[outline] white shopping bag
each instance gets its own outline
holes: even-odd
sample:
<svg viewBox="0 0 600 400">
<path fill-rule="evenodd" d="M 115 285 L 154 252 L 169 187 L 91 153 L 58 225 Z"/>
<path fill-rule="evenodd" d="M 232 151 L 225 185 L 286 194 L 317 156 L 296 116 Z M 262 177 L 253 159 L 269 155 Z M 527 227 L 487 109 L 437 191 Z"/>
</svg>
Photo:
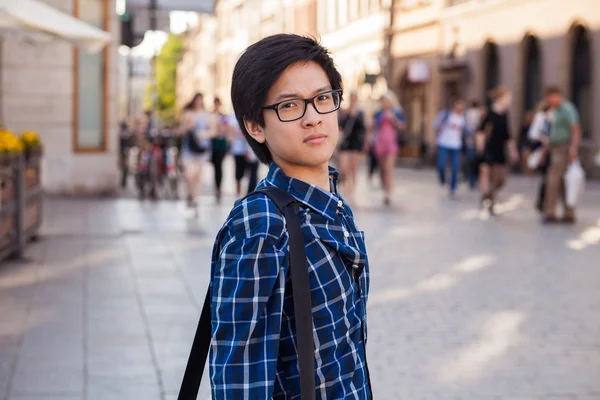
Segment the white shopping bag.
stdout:
<svg viewBox="0 0 600 400">
<path fill-rule="evenodd" d="M 567 171 L 564 176 L 566 200 L 567 206 L 571 207 L 575 206 L 583 190 L 585 182 L 585 174 L 583 169 L 578 159 L 569 164 Z"/>
<path fill-rule="evenodd" d="M 535 150 L 534 152 L 529 155 L 527 162 L 529 169 L 534 170 L 538 168 L 541 162 L 544 150 L 540 148 L 540 149 Z"/>
</svg>

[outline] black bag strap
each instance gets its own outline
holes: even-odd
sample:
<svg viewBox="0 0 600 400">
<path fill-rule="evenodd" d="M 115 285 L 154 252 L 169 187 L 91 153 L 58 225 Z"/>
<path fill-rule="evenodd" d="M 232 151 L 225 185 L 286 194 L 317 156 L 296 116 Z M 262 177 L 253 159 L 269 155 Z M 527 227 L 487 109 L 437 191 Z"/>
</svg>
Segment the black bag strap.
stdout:
<svg viewBox="0 0 600 400">
<path fill-rule="evenodd" d="M 264 187 L 249 194 L 246 198 L 258 194 L 263 194 L 270 198 L 285 217 L 289 240 L 289 258 L 295 315 L 296 335 L 300 373 L 301 400 L 316 400 L 315 387 L 314 366 L 315 362 L 314 351 L 312 309 L 307 256 L 303 236 L 298 218 L 299 209 L 296 200 L 287 192 L 276 187 Z M 196 400 L 211 342 L 211 316 L 210 312 L 211 292 L 209 287 L 206 297 L 179 393 L 178 400 Z"/>
</svg>

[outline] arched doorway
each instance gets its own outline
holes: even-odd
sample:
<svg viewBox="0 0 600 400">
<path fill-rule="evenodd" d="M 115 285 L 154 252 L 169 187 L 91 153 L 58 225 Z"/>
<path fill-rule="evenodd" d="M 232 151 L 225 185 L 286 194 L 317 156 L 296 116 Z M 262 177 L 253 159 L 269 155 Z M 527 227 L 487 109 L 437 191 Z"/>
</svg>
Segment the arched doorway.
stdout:
<svg viewBox="0 0 600 400">
<path fill-rule="evenodd" d="M 402 75 L 397 92 L 400 104 L 403 107 L 405 119 L 405 142 L 399 151 L 402 158 L 417 158 L 421 157 L 421 150 L 424 139 L 425 120 L 426 87 L 424 82 L 416 82 L 411 79 L 408 68 Z"/>
<path fill-rule="evenodd" d="M 589 138 L 591 134 L 592 86 L 592 72 L 591 43 L 589 31 L 581 25 L 577 25 L 571 29 L 571 54 L 570 77 L 570 97 L 579 112 L 581 121 L 582 132 L 584 138 Z"/>
<path fill-rule="evenodd" d="M 542 70 L 541 54 L 539 41 L 535 36 L 529 35 L 524 38 L 523 45 L 523 110 L 524 112 L 534 110 L 542 97 Z"/>
<path fill-rule="evenodd" d="M 488 41 L 483 48 L 483 70 L 484 74 L 483 97 L 485 99 L 488 106 L 490 105 L 489 95 L 488 94 L 490 90 L 496 88 L 500 83 L 500 73 L 499 52 L 498 47 L 494 42 Z"/>
</svg>

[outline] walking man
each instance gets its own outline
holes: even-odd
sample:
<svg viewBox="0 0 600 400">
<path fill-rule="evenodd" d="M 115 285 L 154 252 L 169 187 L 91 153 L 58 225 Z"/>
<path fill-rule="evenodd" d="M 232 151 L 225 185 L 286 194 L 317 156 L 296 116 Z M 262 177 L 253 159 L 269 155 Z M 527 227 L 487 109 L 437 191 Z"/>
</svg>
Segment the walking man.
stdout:
<svg viewBox="0 0 600 400">
<path fill-rule="evenodd" d="M 547 177 L 543 223 L 552 223 L 561 222 L 571 224 L 575 223 L 575 209 L 567 205 L 565 201 L 564 176 L 570 163 L 578 158 L 578 153 L 581 137 L 581 130 L 578 113 L 575 106 L 571 102 L 564 99 L 559 87 L 549 87 L 546 91 L 546 101 L 551 110 L 549 137 L 547 147 L 550 157 L 550 164 Z M 559 220 L 556 216 L 556 206 L 558 201 L 562 202 L 564 209 L 564 216 Z"/>
<path fill-rule="evenodd" d="M 437 117 L 434 123 L 434 129 L 437 133 L 437 154 L 438 156 L 437 165 L 440 183 L 442 186 L 446 186 L 446 170 L 448 161 L 450 161 L 451 171 L 451 175 L 449 187 L 449 194 L 451 198 L 455 197 L 461 161 L 461 156 L 463 144 L 463 140 L 466 136 L 467 126 L 467 121 L 464 113 L 465 103 L 461 100 L 456 100 L 451 110 L 442 110 Z"/>
</svg>

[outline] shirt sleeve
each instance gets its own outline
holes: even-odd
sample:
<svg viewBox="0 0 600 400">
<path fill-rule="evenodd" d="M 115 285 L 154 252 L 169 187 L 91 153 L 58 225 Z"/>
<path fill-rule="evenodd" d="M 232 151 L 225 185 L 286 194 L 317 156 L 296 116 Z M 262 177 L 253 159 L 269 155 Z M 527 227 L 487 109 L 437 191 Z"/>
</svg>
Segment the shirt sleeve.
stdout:
<svg viewBox="0 0 600 400">
<path fill-rule="evenodd" d="M 287 235 L 283 236 L 284 227 L 282 217 L 267 206 L 267 199 L 252 199 L 253 207 L 243 202 L 236 215 L 230 218 L 230 231 L 221 239 L 226 241 L 219 252 L 215 255 L 211 308 L 213 334 L 210 357 L 212 396 L 214 400 L 246 398 L 255 399 L 265 399 L 272 398 L 275 383 L 286 275 Z"/>
<path fill-rule="evenodd" d="M 574 105 L 570 103 L 568 103 L 566 108 L 568 120 L 569 122 L 569 127 L 580 123 L 579 113 Z"/>
<path fill-rule="evenodd" d="M 397 109 L 396 112 L 396 117 L 402 122 L 404 122 L 404 114 L 402 109 Z"/>
<path fill-rule="evenodd" d="M 434 131 L 436 131 L 440 130 L 441 126 L 445 116 L 445 111 L 443 110 L 438 113 L 434 121 L 433 126 Z"/>
</svg>

